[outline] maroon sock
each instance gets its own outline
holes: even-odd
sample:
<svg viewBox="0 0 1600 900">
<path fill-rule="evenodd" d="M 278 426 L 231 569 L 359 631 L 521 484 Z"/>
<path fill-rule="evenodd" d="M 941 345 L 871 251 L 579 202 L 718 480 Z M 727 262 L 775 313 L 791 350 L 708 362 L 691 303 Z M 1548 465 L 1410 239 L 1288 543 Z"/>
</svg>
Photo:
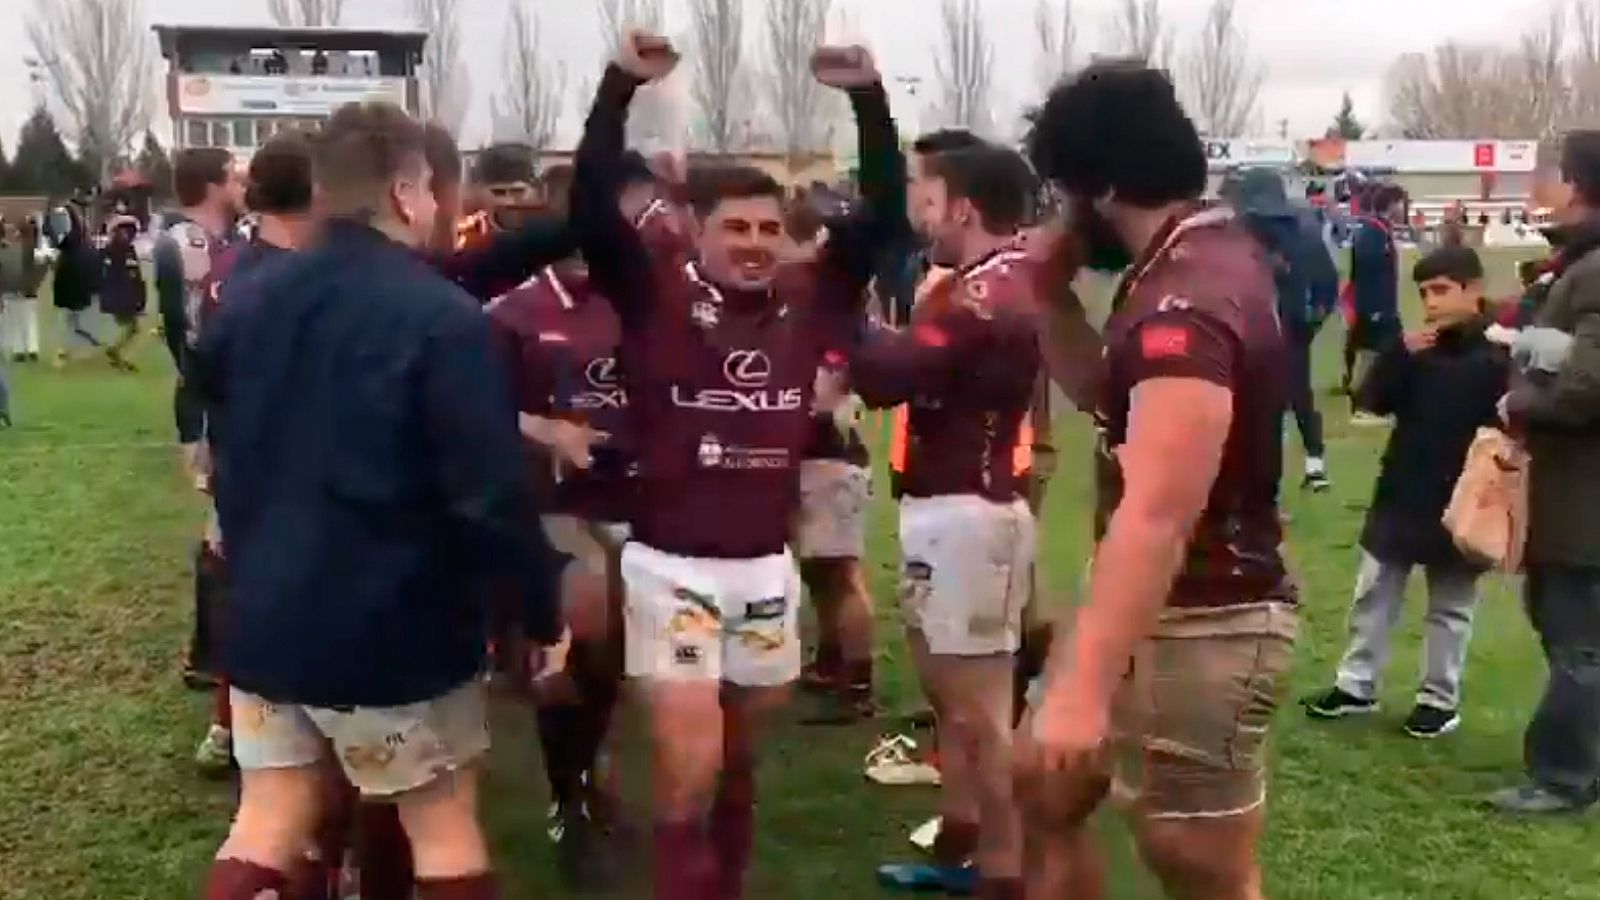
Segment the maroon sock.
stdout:
<svg viewBox="0 0 1600 900">
<path fill-rule="evenodd" d="M 942 866 L 959 867 L 968 862 L 977 848 L 979 829 L 978 823 L 966 822 L 944 818 L 932 849 L 932 855 L 936 863 Z"/>
<path fill-rule="evenodd" d="M 813 662 L 813 670 L 818 677 L 828 679 L 833 679 L 839 676 L 844 664 L 841 646 L 831 641 L 823 640 L 817 645 Z"/>
<path fill-rule="evenodd" d="M 980 877 L 976 895 L 979 900 L 1025 900 L 1024 884 L 1022 878 L 990 878 Z"/>
<path fill-rule="evenodd" d="M 260 894 L 285 894 L 290 886 L 285 873 L 249 862 L 232 859 L 219 859 L 214 862 L 209 874 L 203 896 L 204 900 L 256 900 Z"/>
<path fill-rule="evenodd" d="M 493 872 L 474 875 L 440 879 L 420 879 L 416 881 L 417 900 L 500 900 L 501 896 L 497 880 Z M 363 888 L 362 898 L 367 896 Z"/>
<path fill-rule="evenodd" d="M 355 862 L 360 878 L 360 894 L 363 900 L 411 900 L 413 879 L 412 861 L 409 842 L 399 818 L 397 809 L 393 804 L 364 802 L 357 807 L 357 826 L 354 847 Z"/>
<path fill-rule="evenodd" d="M 743 883 L 753 849 L 755 790 L 753 766 L 749 759 L 739 760 L 726 760 L 717 798 L 712 809 L 710 824 L 711 838 L 717 855 L 720 879 L 719 900 L 738 900 L 743 894 Z"/>
<path fill-rule="evenodd" d="M 869 657 L 863 660 L 853 660 L 845 663 L 843 670 L 845 688 L 849 694 L 855 697 L 864 695 L 870 697 L 873 691 L 874 675 L 874 667 L 873 660 Z"/>
<path fill-rule="evenodd" d="M 654 882 L 653 897 L 657 900 L 711 900 L 717 896 L 718 860 L 701 821 L 685 822 L 659 822 L 654 826 L 653 871 Z"/>
</svg>

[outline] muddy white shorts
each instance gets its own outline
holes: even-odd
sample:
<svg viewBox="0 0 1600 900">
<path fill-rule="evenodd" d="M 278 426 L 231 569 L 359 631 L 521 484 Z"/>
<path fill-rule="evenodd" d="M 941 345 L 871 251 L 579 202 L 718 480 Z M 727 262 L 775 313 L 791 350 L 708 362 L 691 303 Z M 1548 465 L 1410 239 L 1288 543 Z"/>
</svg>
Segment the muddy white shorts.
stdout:
<svg viewBox="0 0 1600 900">
<path fill-rule="evenodd" d="M 234 753 L 241 770 L 305 767 L 320 761 L 331 750 L 351 782 L 365 798 L 391 797 L 430 785 L 441 776 L 468 767 L 485 755 L 490 745 L 484 684 L 476 678 L 432 700 L 392 707 L 357 707 L 340 710 L 274 703 L 236 688 L 229 690 Z"/>
<path fill-rule="evenodd" d="M 799 559 L 861 559 L 864 553 L 866 513 L 870 497 L 871 475 L 865 468 L 843 460 L 804 460 L 799 466 L 801 498 L 794 529 L 794 550 Z"/>
<path fill-rule="evenodd" d="M 626 594 L 625 615 L 626 674 L 631 678 L 649 678 L 673 681 L 722 681 L 746 687 L 781 686 L 797 680 L 802 665 L 798 625 L 799 576 L 791 553 L 741 560 L 682 557 L 633 542 L 624 547 L 621 565 Z"/>
<path fill-rule="evenodd" d="M 1020 645 L 1022 614 L 1030 595 L 1030 582 L 1036 551 L 1035 523 L 1024 501 L 1001 504 L 971 494 L 925 498 L 908 497 L 902 501 L 900 526 L 903 560 L 900 599 L 907 626 L 922 633 L 934 655 L 983 656 L 1016 652 Z"/>
</svg>

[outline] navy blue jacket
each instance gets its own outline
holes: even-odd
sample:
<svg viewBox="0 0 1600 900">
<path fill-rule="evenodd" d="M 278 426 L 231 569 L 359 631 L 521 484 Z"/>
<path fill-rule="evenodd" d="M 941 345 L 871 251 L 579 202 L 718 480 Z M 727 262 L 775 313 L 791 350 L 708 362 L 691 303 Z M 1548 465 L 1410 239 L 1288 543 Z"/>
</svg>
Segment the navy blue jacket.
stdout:
<svg viewBox="0 0 1600 900">
<path fill-rule="evenodd" d="M 218 420 L 216 499 L 231 575 L 230 611 L 222 642 L 223 671 L 237 687 L 275 701 L 327 707 L 400 705 L 436 697 L 476 676 L 484 663 L 486 587 L 515 588 L 524 599 L 524 625 L 530 637 L 550 643 L 559 633 L 557 580 L 565 559 L 548 547 L 528 493 L 517 413 L 479 305 L 412 251 L 364 225 L 335 220 L 317 244 L 229 282 L 195 353 L 195 380 Z"/>
<path fill-rule="evenodd" d="M 1243 220 L 1267 251 L 1273 270 L 1281 323 L 1288 334 L 1308 337 L 1315 334 L 1336 305 L 1339 286 L 1337 269 L 1321 237 L 1320 227 L 1311 216 L 1292 214 L 1269 216 L 1246 215 Z"/>
<path fill-rule="evenodd" d="M 1401 324 L 1399 305 L 1399 271 L 1395 245 L 1388 227 L 1374 219 L 1363 218 L 1351 247 L 1350 281 L 1354 295 L 1357 344 L 1365 350 L 1382 350 L 1400 336 Z"/>
</svg>

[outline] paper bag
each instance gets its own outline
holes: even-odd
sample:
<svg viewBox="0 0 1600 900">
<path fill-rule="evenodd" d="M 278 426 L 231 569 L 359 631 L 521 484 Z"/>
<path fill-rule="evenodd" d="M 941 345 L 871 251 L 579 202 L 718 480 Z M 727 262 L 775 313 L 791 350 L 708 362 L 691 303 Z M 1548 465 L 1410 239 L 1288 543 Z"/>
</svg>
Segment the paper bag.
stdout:
<svg viewBox="0 0 1600 900">
<path fill-rule="evenodd" d="M 1470 560 L 1509 573 L 1520 572 L 1526 538 L 1528 515 L 1528 454 L 1517 441 L 1496 428 L 1482 428 L 1478 432 L 1469 450 L 1464 467 L 1442 520 L 1458 549 Z"/>
</svg>

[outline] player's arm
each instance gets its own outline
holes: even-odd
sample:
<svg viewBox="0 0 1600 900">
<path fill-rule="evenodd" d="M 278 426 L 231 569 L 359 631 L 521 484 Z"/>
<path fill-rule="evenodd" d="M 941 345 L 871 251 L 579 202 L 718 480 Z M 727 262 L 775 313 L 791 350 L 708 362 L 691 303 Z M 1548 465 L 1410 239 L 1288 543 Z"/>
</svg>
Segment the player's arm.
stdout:
<svg viewBox="0 0 1600 900">
<path fill-rule="evenodd" d="M 470 554 L 476 571 L 513 580 L 523 598 L 523 625 L 529 638 L 551 645 L 561 637 L 560 584 L 569 559 L 552 548 L 541 529 L 527 486 L 516 405 L 506 387 L 507 379 L 493 346 L 486 317 L 453 306 L 428 333 L 423 355 L 422 402 L 438 488 L 445 499 L 454 528 L 453 543 Z"/>
<path fill-rule="evenodd" d="M 894 242 L 912 233 L 906 212 L 907 165 L 884 87 L 870 52 L 861 47 L 821 47 L 813 57 L 813 71 L 823 84 L 845 91 L 853 109 L 858 135 L 862 205 L 849 218 L 829 225 L 830 235 L 820 261 L 837 286 L 837 298 L 848 303 L 852 311 L 859 312 L 865 299 L 865 288 Z"/>
<path fill-rule="evenodd" d="M 1183 563 L 1194 527 L 1206 505 L 1220 466 L 1233 418 L 1232 370 L 1236 339 L 1218 323 L 1198 314 L 1153 318 L 1129 337 L 1138 381 L 1132 392 L 1127 439 L 1117 451 L 1125 489 L 1094 558 L 1088 602 L 1079 610 L 1069 639 L 1059 642 L 1051 663 L 1050 696 L 1074 709 L 1098 716 L 1107 714 L 1111 696 L 1123 676 L 1136 645 L 1153 630 Z"/>
<path fill-rule="evenodd" d="M 957 372 L 974 339 L 973 330 L 982 324 L 975 316 L 951 314 L 936 322 L 918 324 L 904 330 L 876 328 L 867 331 L 850 357 L 851 386 L 869 408 L 882 409 L 908 402 L 919 394 L 936 392 Z"/>
<path fill-rule="evenodd" d="M 601 80 L 576 153 L 574 177 L 570 198 L 572 221 L 580 249 L 599 292 L 613 304 L 625 327 L 638 328 L 645 322 L 653 293 L 654 268 L 650 252 L 639 232 L 619 209 L 618 200 L 624 181 L 625 128 L 630 104 L 638 87 L 671 71 L 677 56 L 663 40 L 642 34 L 625 34 L 618 62 L 608 65 Z"/>
<path fill-rule="evenodd" d="M 1081 265 L 1081 251 L 1077 242 L 1059 221 L 1028 232 L 1027 248 L 1033 266 L 1034 292 L 1041 311 L 1040 350 L 1048 375 L 1076 407 L 1085 412 L 1092 412 L 1098 404 L 1106 370 L 1102 336 L 1090 321 L 1086 310 L 1073 285 Z"/>
<path fill-rule="evenodd" d="M 435 257 L 434 262 L 441 273 L 481 302 L 488 302 L 506 285 L 520 284 L 545 267 L 573 256 L 578 251 L 578 242 L 566 218 L 554 215 L 545 215 L 534 218 L 515 229 L 495 234 L 486 242 Z"/>
<path fill-rule="evenodd" d="M 181 368 L 183 349 L 187 329 L 183 263 L 176 241 L 168 234 L 163 233 L 156 240 L 153 252 L 158 311 L 161 318 L 164 340 L 175 364 Z"/>
</svg>

